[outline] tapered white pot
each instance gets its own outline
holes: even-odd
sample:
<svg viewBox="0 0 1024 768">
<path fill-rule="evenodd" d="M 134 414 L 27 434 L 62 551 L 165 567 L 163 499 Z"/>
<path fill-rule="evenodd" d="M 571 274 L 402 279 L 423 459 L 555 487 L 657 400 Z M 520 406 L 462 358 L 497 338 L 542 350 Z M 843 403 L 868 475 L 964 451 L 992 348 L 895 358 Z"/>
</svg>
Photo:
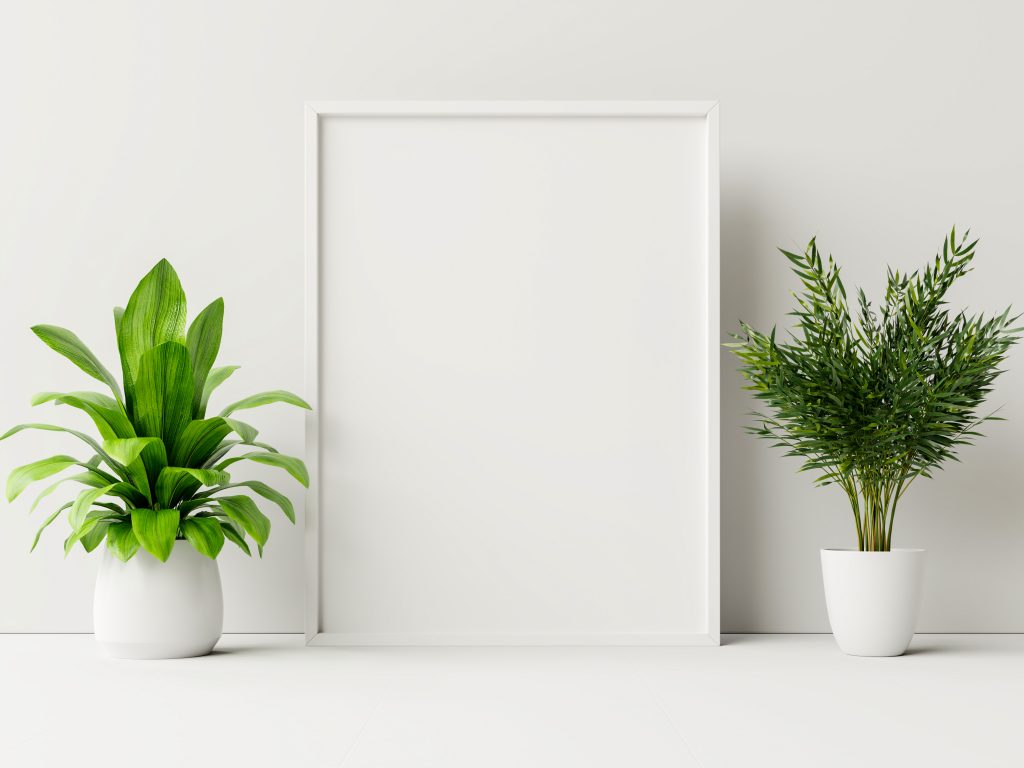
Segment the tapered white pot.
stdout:
<svg viewBox="0 0 1024 768">
<path fill-rule="evenodd" d="M 821 554 L 822 571 L 828 615 L 837 644 L 847 654 L 859 656 L 895 656 L 903 654 L 912 639 L 917 617 L 923 576 L 925 551 L 921 549 L 895 549 L 889 552 L 865 552 L 846 550 L 822 549 Z"/>
<path fill-rule="evenodd" d="M 125 564 L 105 548 L 96 584 L 94 604 L 94 630 L 97 641 L 112 657 L 131 659 L 164 659 L 200 656 L 209 653 L 221 636 L 223 619 L 223 598 L 217 562 L 200 554 L 186 541 L 176 541 L 170 557 L 164 564 L 142 549 Z"/>
</svg>

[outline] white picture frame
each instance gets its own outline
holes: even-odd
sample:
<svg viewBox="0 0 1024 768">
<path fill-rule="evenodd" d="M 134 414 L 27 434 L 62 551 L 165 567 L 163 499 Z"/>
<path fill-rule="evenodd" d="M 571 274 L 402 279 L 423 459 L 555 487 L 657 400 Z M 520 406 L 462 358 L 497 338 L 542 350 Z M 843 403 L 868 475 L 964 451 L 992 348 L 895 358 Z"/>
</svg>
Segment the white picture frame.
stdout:
<svg viewBox="0 0 1024 768">
<path fill-rule="evenodd" d="M 306 393 L 313 409 L 306 417 L 306 454 L 310 476 L 305 515 L 306 576 L 305 641 L 311 645 L 718 645 L 720 636 L 719 513 L 719 167 L 717 103 L 711 102 L 325 102 L 306 103 L 305 134 Z M 699 434 L 699 439 L 679 448 L 699 458 L 678 469 L 688 475 L 665 483 L 665 490 L 650 507 L 661 511 L 641 521 L 636 541 L 655 550 L 649 556 L 643 551 L 627 551 L 632 539 L 624 535 L 623 510 L 598 497 L 595 508 L 600 508 L 610 536 L 630 539 L 622 545 L 622 575 L 605 577 L 599 563 L 585 562 L 585 547 L 564 550 L 580 554 L 579 572 L 585 581 L 541 587 L 529 581 L 499 547 L 500 541 L 474 541 L 469 533 L 463 552 L 492 553 L 488 556 L 481 555 L 476 572 L 495 603 L 506 601 L 510 623 L 503 624 L 501 611 L 482 610 L 484 595 L 462 591 L 465 584 L 476 580 L 471 569 L 463 573 L 445 573 L 444 563 L 429 563 L 430 551 L 420 556 L 415 548 L 393 556 L 386 551 L 388 531 L 403 531 L 402 519 L 384 515 L 355 517 L 348 510 L 363 503 L 351 500 L 373 498 L 375 486 L 383 497 L 387 492 L 380 481 L 392 476 L 366 456 L 377 454 L 371 448 L 346 454 L 332 444 L 351 434 L 354 445 L 370 445 L 372 427 L 338 427 L 358 420 L 344 408 L 375 413 L 354 395 L 346 405 L 346 392 L 355 389 L 370 397 L 393 379 L 381 378 L 376 387 L 368 373 L 367 381 L 349 385 L 323 379 L 337 371 L 365 369 L 370 342 L 353 335 L 362 323 L 352 321 L 358 308 L 351 305 L 371 306 L 358 297 L 371 293 L 372 283 L 353 287 L 354 268 L 334 275 L 334 261 L 325 264 L 326 254 L 337 246 L 359 264 L 373 266 L 372 260 L 386 251 L 390 269 L 401 263 L 397 260 L 414 258 L 394 238 L 404 236 L 401 231 L 384 228 L 377 220 L 387 218 L 395 228 L 422 226 L 422 206 L 440 206 L 446 194 L 442 185 L 435 194 L 422 195 L 415 207 L 400 195 L 385 194 L 385 189 L 400 190 L 420 184 L 425 174 L 437 172 L 437 155 L 449 155 L 443 162 L 470 165 L 485 155 L 476 155 L 472 163 L 461 154 L 467 146 L 494 159 L 494 175 L 473 177 L 476 184 L 486 185 L 491 177 L 502 182 L 502 189 L 493 191 L 503 216 L 516 209 L 512 197 L 516 180 L 509 181 L 523 163 L 532 171 L 543 172 L 542 160 L 532 160 L 547 151 L 559 159 L 580 149 L 581 162 L 621 156 L 616 147 L 638 157 L 637 163 L 616 161 L 608 174 L 623 173 L 623 183 L 638 182 L 628 195 L 609 184 L 608 200 L 643 216 L 645 195 L 650 197 L 647 208 L 660 211 L 662 206 L 674 204 L 677 197 L 685 203 L 676 214 L 650 217 L 652 223 L 636 236 L 653 251 L 678 243 L 691 243 L 684 256 L 695 260 L 691 276 L 678 281 L 679 301 L 666 301 L 667 294 L 658 290 L 650 303 L 662 302 L 667 325 L 685 329 L 680 344 L 692 352 L 686 360 L 696 388 L 688 393 L 699 402 L 689 404 L 678 427 Z M 523 569 L 562 574 L 560 559 L 547 550 L 534 554 L 528 550 L 531 537 L 513 527 L 512 540 L 523 558 Z M 623 418 L 625 439 L 636 439 L 641 446 L 675 443 L 675 433 L 633 435 L 631 422 Z M 699 502 L 680 505 L 679 518 L 686 517 L 689 528 L 666 516 L 677 485 Z M 357 540 L 356 531 L 344 528 L 348 520 L 366 521 L 365 525 L 394 526 L 387 530 L 375 531 L 365 541 L 365 549 L 374 556 L 363 556 L 364 545 Z M 600 216 L 603 199 L 588 200 L 587 219 L 597 227 L 618 216 L 617 209 Z M 573 165 L 569 163 L 551 172 L 557 189 L 573 191 Z M 558 223 L 535 224 L 547 210 L 526 194 L 521 200 L 532 216 L 525 226 L 558 227 Z M 343 480 L 345 460 L 338 461 L 337 452 L 362 462 L 357 482 Z M 545 482 L 552 482 L 553 492 L 572 500 L 575 487 L 555 476 L 543 475 Z M 336 308 L 342 299 L 324 302 L 325 281 L 350 299 L 340 317 Z M 594 170 L 581 170 L 577 197 L 586 197 L 593 186 Z M 666 279 L 674 279 L 684 267 L 669 258 L 657 262 Z M 489 297 L 475 305 L 500 326 L 500 308 L 491 310 Z M 589 532 L 601 557 L 608 560 L 607 541 L 596 532 Z M 462 204 L 489 196 L 477 186 L 472 197 L 452 187 Z M 683 586 L 675 584 L 671 574 L 692 567 L 696 569 Z M 457 492 L 452 483 L 440 486 L 432 473 L 426 482 L 434 490 Z M 415 437 L 409 439 L 410 455 L 424 454 L 431 447 L 417 444 Z M 465 531 L 467 516 L 448 521 L 453 531 Z M 440 571 L 436 584 L 420 595 L 407 595 L 423 586 Z M 625 279 L 643 281 L 645 270 L 631 268 Z M 667 548 L 678 536 L 680 555 L 677 563 Z M 428 525 L 430 521 L 406 512 L 405 522 Z M 631 579 L 634 571 L 646 574 L 622 590 L 619 581 Z M 430 528 L 418 528 L 419 534 L 427 547 L 431 544 Z M 322 452 L 330 449 L 331 472 L 325 474 Z M 657 429 L 658 420 L 643 416 L 644 430 Z M 671 353 L 677 340 L 667 336 L 659 342 Z M 321 422 L 326 417 L 334 420 L 336 432 L 328 433 Z M 487 572 L 489 561 L 506 570 L 496 576 Z M 533 596 L 522 597 L 530 588 L 537 599 L 536 618 L 531 613 Z M 567 456 L 574 456 L 573 436 L 567 432 Z M 459 605 L 468 610 L 465 622 L 455 620 Z M 629 510 L 648 515 L 647 504 L 635 504 Z M 618 341 L 621 352 L 637 341 L 625 338 Z M 331 485 L 332 496 L 328 504 L 322 497 L 325 485 Z M 401 161 L 388 159 L 396 146 L 402 153 Z M 450 124 L 459 137 L 444 135 L 443 127 Z M 639 369 L 658 371 L 657 362 L 648 362 Z M 668 459 L 651 449 L 655 465 Z M 522 144 L 528 146 L 527 155 L 512 157 Z M 375 601 L 395 600 L 394 611 L 389 609 Z M 512 339 L 523 319 L 517 316 L 516 328 L 506 329 Z M 578 506 L 569 504 L 566 516 L 578 515 Z M 679 314 L 699 305 L 699 316 Z M 395 206 L 395 211 L 372 209 L 370 205 Z M 610 284 L 618 273 L 612 268 L 604 279 Z M 441 252 L 446 256 L 455 246 L 446 241 Z M 380 326 L 375 317 L 366 318 L 368 328 Z M 557 276 L 550 282 L 564 288 L 566 280 Z M 459 456 L 460 446 L 452 439 L 452 456 Z M 348 491 L 363 481 L 370 490 Z M 329 583 L 324 584 L 324 563 L 331 571 Z M 594 472 L 606 470 L 603 460 L 595 462 Z M 666 529 L 663 534 L 646 529 L 663 524 Z M 518 272 L 510 277 L 511 282 L 527 280 Z M 642 329 L 661 328 L 643 319 Z M 650 177 L 650 190 L 641 188 L 646 176 Z M 676 404 L 666 401 L 677 421 Z M 546 228 L 537 239 L 542 251 Z M 497 292 L 505 291 L 504 282 L 495 282 Z M 410 168 L 419 162 L 423 158 L 422 172 Z M 654 361 L 660 358 L 652 352 L 643 360 Z M 479 538 L 489 534 L 471 526 Z M 495 303 L 510 301 L 503 292 Z M 496 384 L 507 394 L 508 382 Z M 673 142 L 678 127 L 679 152 Z M 462 286 L 472 288 L 472 274 Z M 362 215 L 371 223 L 356 225 Z M 553 199 L 552 208 L 558 210 L 560 199 Z M 453 503 L 450 508 L 465 508 L 467 504 Z M 513 338 L 508 349 L 520 349 Z M 335 570 L 348 567 L 340 579 Z M 593 583 L 595 592 L 587 591 L 584 585 Z M 419 609 L 434 600 L 433 609 Z M 480 137 L 474 135 L 474 126 L 480 126 Z M 663 234 L 648 230 L 663 226 Z M 651 484 L 661 484 L 663 472 Z M 601 246 L 602 238 L 587 241 Z M 397 586 L 391 577 L 405 579 Z M 523 619 L 520 626 L 511 621 L 517 617 Z M 466 224 L 472 229 L 479 216 Z M 449 215 L 442 206 L 438 216 Z M 522 466 L 530 465 L 528 452 Z M 339 327 L 324 327 L 326 323 L 337 323 Z M 415 472 L 415 462 L 405 467 Z M 567 131 L 580 134 L 569 139 Z M 389 354 L 396 347 L 384 345 Z M 591 364 L 593 357 L 586 357 L 584 364 Z M 509 131 L 500 129 L 508 120 Z M 601 588 L 610 596 L 604 601 Z M 577 212 L 572 201 L 570 215 Z M 641 337 L 646 346 L 649 333 Z M 343 551 L 323 550 L 332 546 Z M 346 351 L 353 359 L 346 363 Z M 325 345 L 330 347 L 325 361 Z M 558 617 L 566 617 L 563 627 Z M 486 622 L 479 616 L 486 611 Z M 618 230 L 609 236 L 620 237 Z M 436 390 L 444 395 L 443 385 Z"/>
</svg>

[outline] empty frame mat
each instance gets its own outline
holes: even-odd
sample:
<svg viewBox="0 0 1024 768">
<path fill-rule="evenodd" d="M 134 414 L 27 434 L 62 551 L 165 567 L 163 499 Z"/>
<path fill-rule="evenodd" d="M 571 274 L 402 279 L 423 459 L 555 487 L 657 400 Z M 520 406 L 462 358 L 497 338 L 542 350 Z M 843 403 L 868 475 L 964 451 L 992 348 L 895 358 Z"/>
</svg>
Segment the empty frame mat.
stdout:
<svg viewBox="0 0 1024 768">
<path fill-rule="evenodd" d="M 338 644 L 572 644 L 717 642 L 717 140 L 713 106 L 701 104 L 310 104 L 307 119 L 307 257 L 310 270 L 310 382 L 317 408 L 309 423 L 315 480 L 309 504 L 310 554 L 308 634 L 312 642 Z"/>
</svg>

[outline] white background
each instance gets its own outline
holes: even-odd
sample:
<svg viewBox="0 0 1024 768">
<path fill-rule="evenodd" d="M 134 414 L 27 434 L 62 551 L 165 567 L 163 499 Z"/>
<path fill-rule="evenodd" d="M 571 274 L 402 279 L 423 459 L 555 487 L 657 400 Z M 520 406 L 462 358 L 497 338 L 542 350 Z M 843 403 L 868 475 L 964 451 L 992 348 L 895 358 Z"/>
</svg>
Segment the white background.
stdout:
<svg viewBox="0 0 1024 768">
<path fill-rule="evenodd" d="M 794 283 L 773 246 L 801 247 L 812 234 L 846 264 L 847 281 L 878 292 L 887 262 L 900 269 L 921 265 L 953 222 L 982 236 L 976 271 L 957 292 L 956 299 L 992 311 L 1024 296 L 1019 225 L 1024 167 L 1019 80 L 1024 58 L 1017 40 L 1023 13 L 1010 3 L 866 2 L 841 7 L 820 2 L 488 1 L 56 3 L 27 1 L 0 6 L 0 335 L 4 360 L 0 385 L 0 424 L 34 418 L 26 402 L 34 391 L 92 386 L 27 332 L 30 324 L 47 321 L 70 326 L 113 363 L 109 311 L 158 257 L 167 256 L 180 268 L 195 310 L 222 293 L 228 303 L 223 360 L 245 365 L 224 388 L 224 398 L 274 386 L 302 389 L 302 102 L 308 99 L 717 99 L 721 102 L 723 328 L 740 317 L 761 325 L 783 320 Z M 896 544 L 927 547 L 930 560 L 919 630 L 1024 631 L 1024 521 L 1019 484 L 1024 418 L 1020 349 L 993 399 L 1010 421 L 987 428 L 991 436 L 934 480 L 909 492 L 896 523 Z M 747 407 L 732 360 L 722 359 L 723 631 L 822 631 L 826 629 L 817 548 L 852 544 L 852 522 L 838 493 L 812 489 L 791 462 L 739 432 Z M 77 554 L 62 562 L 58 537 L 50 537 L 31 559 L 25 554 L 35 526 L 21 505 L 0 510 L 0 630 L 89 630 L 94 563 Z M 227 631 L 301 630 L 301 533 L 277 517 L 264 563 L 224 557 Z M 302 448 L 301 417 L 281 407 L 252 419 L 286 452 Z M 28 436 L 0 445 L 0 467 L 10 468 L 59 443 Z"/>
</svg>

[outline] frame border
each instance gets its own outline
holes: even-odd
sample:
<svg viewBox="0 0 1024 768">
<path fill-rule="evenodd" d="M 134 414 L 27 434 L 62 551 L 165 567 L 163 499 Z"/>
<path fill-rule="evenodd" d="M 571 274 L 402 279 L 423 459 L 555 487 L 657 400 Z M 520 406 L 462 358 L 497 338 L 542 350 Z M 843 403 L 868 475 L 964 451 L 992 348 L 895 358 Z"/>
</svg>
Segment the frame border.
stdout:
<svg viewBox="0 0 1024 768">
<path fill-rule="evenodd" d="M 710 101 L 308 101 L 305 105 L 304 255 L 305 265 L 305 394 L 313 409 L 305 417 L 305 449 L 310 478 L 305 507 L 305 642 L 307 646 L 700 646 L 720 645 L 720 211 L 718 102 Z M 707 391 L 706 563 L 707 608 L 706 633 L 503 633 L 499 634 L 427 633 L 324 633 L 320 631 L 319 477 L 320 473 L 319 432 L 319 339 L 320 191 L 320 121 L 322 117 L 416 116 L 677 117 L 705 118 L 707 136 L 706 197 L 707 206 L 706 249 L 708 335 L 706 339 Z"/>
</svg>

